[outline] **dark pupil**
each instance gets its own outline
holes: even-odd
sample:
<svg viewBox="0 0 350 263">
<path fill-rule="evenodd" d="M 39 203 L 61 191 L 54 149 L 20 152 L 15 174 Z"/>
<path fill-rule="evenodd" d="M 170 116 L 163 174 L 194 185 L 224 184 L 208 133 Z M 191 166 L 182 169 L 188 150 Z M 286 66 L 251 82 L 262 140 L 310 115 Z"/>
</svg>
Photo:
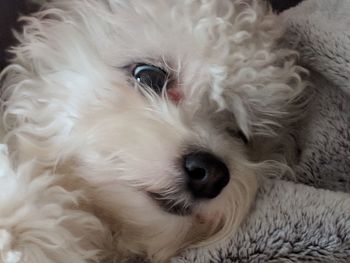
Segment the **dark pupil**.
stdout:
<svg viewBox="0 0 350 263">
<path fill-rule="evenodd" d="M 135 68 L 135 69 L 133 74 L 136 80 L 143 85 L 145 85 L 151 88 L 157 93 L 161 93 L 161 92 L 163 88 L 166 83 L 167 77 L 167 73 L 161 69 L 157 67 L 149 65 L 140 65 Z"/>
</svg>

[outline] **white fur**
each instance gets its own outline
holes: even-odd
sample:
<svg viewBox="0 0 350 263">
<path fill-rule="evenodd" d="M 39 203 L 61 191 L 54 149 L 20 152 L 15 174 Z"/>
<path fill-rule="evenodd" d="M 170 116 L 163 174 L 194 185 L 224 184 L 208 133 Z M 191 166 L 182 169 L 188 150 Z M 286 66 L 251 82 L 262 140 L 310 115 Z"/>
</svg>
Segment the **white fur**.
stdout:
<svg viewBox="0 0 350 263">
<path fill-rule="evenodd" d="M 276 42 L 281 32 L 275 25 L 275 17 L 255 1 L 207 0 L 164 1 L 160 0 L 77 0 L 59 0 L 51 2 L 35 16 L 22 18 L 26 22 L 23 33 L 17 35 L 21 44 L 11 50 L 14 55 L 12 63 L 3 73 L 3 126 L 6 131 L 4 142 L 8 145 L 11 155 L 2 154 L 2 169 L 1 186 L 7 193 L 0 196 L 0 262 L 100 262 L 107 256 L 117 262 L 129 262 L 140 256 L 155 262 L 167 262 L 171 256 L 190 246 L 208 245 L 233 233 L 247 214 L 254 199 L 257 183 L 256 178 L 271 164 L 250 162 L 244 145 L 226 132 L 228 128 L 240 129 L 248 138 L 260 134 L 272 135 L 282 120 L 288 118 L 288 107 L 294 104 L 304 86 L 299 76 L 301 69 L 294 64 L 295 54 L 289 50 L 277 49 Z M 230 170 L 231 180 L 220 195 L 213 200 L 197 202 L 191 215 L 179 216 L 164 211 L 145 193 L 150 192 L 162 193 L 178 199 L 181 204 L 187 205 L 188 193 L 179 191 L 177 187 L 185 182 L 176 161 L 191 147 L 197 147 L 211 152 L 223 159 Z M 178 105 L 166 97 L 143 91 L 130 77 L 124 67 L 136 62 L 147 62 L 167 68 L 176 78 L 176 88 L 183 96 Z"/>
</svg>

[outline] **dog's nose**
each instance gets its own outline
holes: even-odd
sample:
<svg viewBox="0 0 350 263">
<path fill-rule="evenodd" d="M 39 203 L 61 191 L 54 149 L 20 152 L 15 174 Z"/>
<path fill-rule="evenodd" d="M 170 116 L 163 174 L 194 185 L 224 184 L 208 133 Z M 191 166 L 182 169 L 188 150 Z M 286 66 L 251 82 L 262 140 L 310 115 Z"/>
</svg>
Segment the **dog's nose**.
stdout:
<svg viewBox="0 0 350 263">
<path fill-rule="evenodd" d="M 184 158 L 184 168 L 187 178 L 188 186 L 192 194 L 196 198 L 201 198 L 210 199 L 215 198 L 228 183 L 230 179 L 229 171 L 226 165 L 218 158 L 212 154 L 205 152 L 196 152 L 188 154 Z"/>
</svg>

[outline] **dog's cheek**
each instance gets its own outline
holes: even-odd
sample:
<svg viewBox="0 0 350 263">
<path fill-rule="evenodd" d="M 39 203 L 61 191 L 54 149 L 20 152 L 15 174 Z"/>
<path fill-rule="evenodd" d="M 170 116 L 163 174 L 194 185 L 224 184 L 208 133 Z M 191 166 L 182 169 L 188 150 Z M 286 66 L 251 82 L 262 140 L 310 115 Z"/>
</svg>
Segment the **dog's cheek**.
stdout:
<svg viewBox="0 0 350 263">
<path fill-rule="evenodd" d="M 125 249 L 144 253 L 155 262 L 167 262 L 168 258 L 174 255 L 181 249 L 189 244 L 193 244 L 194 236 L 191 231 L 193 224 L 190 217 L 181 217 L 167 213 L 160 208 L 145 195 L 134 189 L 121 185 L 116 185 L 108 184 L 94 192 L 92 198 L 98 206 L 97 208 L 101 211 L 100 216 L 104 218 L 118 237 L 118 243 L 122 243 Z"/>
</svg>

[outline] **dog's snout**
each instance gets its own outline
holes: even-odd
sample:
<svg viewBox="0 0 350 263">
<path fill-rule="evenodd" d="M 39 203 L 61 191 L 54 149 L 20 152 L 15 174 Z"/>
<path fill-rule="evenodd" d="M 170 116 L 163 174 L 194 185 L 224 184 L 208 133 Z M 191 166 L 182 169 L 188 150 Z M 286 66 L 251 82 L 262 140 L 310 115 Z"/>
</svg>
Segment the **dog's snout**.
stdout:
<svg viewBox="0 0 350 263">
<path fill-rule="evenodd" d="M 195 152 L 184 156 L 184 168 L 187 179 L 188 186 L 192 194 L 196 198 L 200 198 L 211 199 L 216 197 L 228 183 L 230 179 L 229 171 L 226 165 L 217 157 L 207 152 Z"/>
</svg>

